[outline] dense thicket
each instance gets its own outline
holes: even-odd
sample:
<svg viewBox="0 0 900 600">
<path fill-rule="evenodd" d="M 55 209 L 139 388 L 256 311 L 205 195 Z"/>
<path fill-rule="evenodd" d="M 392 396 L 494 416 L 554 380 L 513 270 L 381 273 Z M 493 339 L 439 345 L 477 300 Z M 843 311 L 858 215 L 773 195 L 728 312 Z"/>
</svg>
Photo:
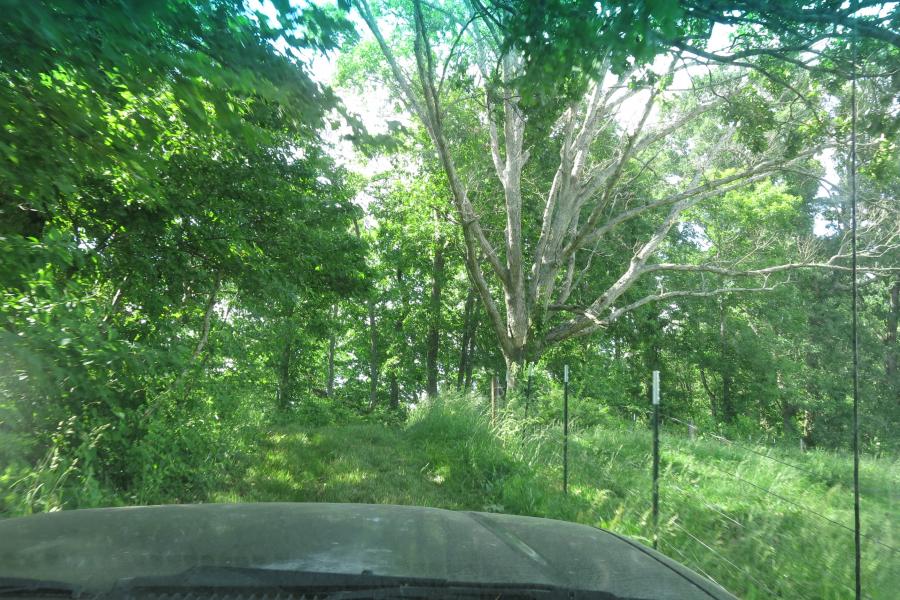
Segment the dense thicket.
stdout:
<svg viewBox="0 0 900 600">
<path fill-rule="evenodd" d="M 307 76 L 302 62 L 274 51 L 273 41 L 285 38 L 298 49 L 334 46 L 347 29 L 320 9 L 281 13 L 278 27 L 238 3 L 58 2 L 5 5 L 2 28 L 2 153 L 0 305 L 0 397 L 3 479 L 15 488 L 9 502 L 24 502 L 27 508 L 112 501 L 105 495 L 127 490 L 129 501 L 145 501 L 171 494 L 199 495 L 197 469 L 223 470 L 235 450 L 230 432 L 266 403 L 287 407 L 322 381 L 303 359 L 310 348 L 324 343 L 330 303 L 366 291 L 364 245 L 351 231 L 358 216 L 346 174 L 328 157 L 318 136 L 335 99 Z"/>
<path fill-rule="evenodd" d="M 834 449 L 848 444 L 850 306 L 848 264 L 849 15 L 835 6 L 830 20 L 781 31 L 738 1 L 701 14 L 695 2 L 670 2 L 634 36 L 614 35 L 641 16 L 599 12 L 577 23 L 581 2 L 565 3 L 546 21 L 502 3 L 352 2 L 354 22 L 338 9 L 277 2 L 263 15 L 241 2 L 52 1 L 2 3 L 0 82 L 0 513 L 123 502 L 204 499 L 208 482 L 227 475 L 261 426 L 277 418 L 318 425 L 353 417 L 399 422 L 421 398 L 459 389 L 489 396 L 496 377 L 504 403 L 522 412 L 529 386 L 530 419 L 554 421 L 563 363 L 571 365 L 581 424 L 600 423 L 603 414 L 643 419 L 651 369 L 663 371 L 664 411 L 733 434 Z M 900 391 L 898 243 L 900 163 L 897 136 L 896 6 L 860 20 L 860 83 L 861 320 L 863 441 L 868 450 L 896 449 Z M 338 49 L 336 85 L 346 94 L 387 95 L 397 123 L 376 139 L 309 73 L 312 57 Z M 701 53 L 714 23 L 729 24 L 732 48 L 711 56 Z M 352 171 L 374 155 L 390 167 L 369 178 Z M 348 145 L 323 132 L 337 129 L 364 151 L 349 157 Z"/>
</svg>

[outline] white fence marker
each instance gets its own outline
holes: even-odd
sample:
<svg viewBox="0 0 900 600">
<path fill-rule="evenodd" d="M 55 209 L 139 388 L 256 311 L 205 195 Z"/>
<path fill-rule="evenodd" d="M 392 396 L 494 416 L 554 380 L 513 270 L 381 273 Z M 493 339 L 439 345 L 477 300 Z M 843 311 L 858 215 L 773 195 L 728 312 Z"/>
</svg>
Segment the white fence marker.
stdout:
<svg viewBox="0 0 900 600">
<path fill-rule="evenodd" d="M 660 381 L 660 373 L 657 369 L 652 372 L 653 381 L 652 400 L 653 405 L 659 405 L 660 397 L 659 389 Z"/>
</svg>

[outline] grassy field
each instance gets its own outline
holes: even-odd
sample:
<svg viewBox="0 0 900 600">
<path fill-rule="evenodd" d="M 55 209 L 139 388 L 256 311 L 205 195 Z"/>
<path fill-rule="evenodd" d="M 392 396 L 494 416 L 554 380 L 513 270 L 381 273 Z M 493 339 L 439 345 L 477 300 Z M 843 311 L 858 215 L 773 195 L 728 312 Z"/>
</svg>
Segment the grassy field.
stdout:
<svg viewBox="0 0 900 600">
<path fill-rule="evenodd" d="M 573 433 L 570 443 L 570 495 L 562 495 L 561 430 L 549 426 L 529 430 L 509 419 L 492 428 L 478 405 L 459 399 L 416 408 L 407 424 L 392 428 L 375 424 L 357 424 L 311 428 L 283 426 L 257 441 L 257 455 L 247 457 L 247 471 L 224 484 L 212 501 L 321 501 L 407 504 L 541 516 L 580 522 L 628 534 L 649 544 L 652 538 L 650 511 L 650 434 L 620 422 Z M 712 439 L 692 441 L 674 431 L 662 435 L 660 550 L 714 579 L 742 598 L 791 598 L 824 599 L 853 597 L 853 533 L 821 517 L 852 526 L 852 465 L 846 456 L 816 451 L 804 453 L 753 448 L 803 470 Z M 900 477 L 897 461 L 864 459 L 861 468 L 864 534 L 863 559 L 865 595 L 876 600 L 894 598 L 900 583 L 897 529 L 897 499 Z"/>
</svg>

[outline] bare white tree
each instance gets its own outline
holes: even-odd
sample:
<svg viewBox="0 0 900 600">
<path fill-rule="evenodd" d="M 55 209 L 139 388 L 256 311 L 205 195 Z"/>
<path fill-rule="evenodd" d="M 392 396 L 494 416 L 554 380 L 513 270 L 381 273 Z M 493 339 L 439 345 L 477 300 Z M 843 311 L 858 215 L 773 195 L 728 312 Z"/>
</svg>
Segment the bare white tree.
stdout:
<svg viewBox="0 0 900 600">
<path fill-rule="evenodd" d="M 523 62 L 514 50 L 505 50 L 497 31 L 473 9 L 458 26 L 452 45 L 433 43 L 425 12 L 441 9 L 412 0 L 410 29 L 414 34 L 412 55 L 402 53 L 390 44 L 367 0 L 353 2 L 375 39 L 390 70 L 393 84 L 407 108 L 425 126 L 447 178 L 465 245 L 466 265 L 506 360 L 508 386 L 514 386 L 518 370 L 525 360 L 534 360 L 550 345 L 598 331 L 623 315 L 649 303 L 680 297 L 767 290 L 784 281 L 775 276 L 803 267 L 843 269 L 843 253 L 815 264 L 804 261 L 747 271 L 728 265 L 673 264 L 653 261 L 686 211 L 699 203 L 769 178 L 779 170 L 798 169 L 827 146 L 823 143 L 786 157 L 774 134 L 765 153 L 735 152 L 734 131 L 727 123 L 718 125 L 718 142 L 682 162 L 688 166 L 669 183 L 663 173 L 657 194 L 635 199 L 629 192 L 629 174 L 635 165 L 648 165 L 671 138 L 728 103 L 730 94 L 750 84 L 741 74 L 721 79 L 704 92 L 692 89 L 698 99 L 676 112 L 659 110 L 660 101 L 668 96 L 674 74 L 692 64 L 672 54 L 664 73 L 653 76 L 651 67 L 635 67 L 617 75 L 606 62 L 584 94 L 565 108 L 552 129 L 559 152 L 556 172 L 540 194 L 543 209 L 536 239 L 523 240 L 523 173 L 532 153 L 546 149 L 525 148 L 526 133 L 530 125 L 520 90 Z M 505 227 L 502 238 L 486 233 L 454 154 L 445 126 L 448 114 L 442 87 L 453 53 L 467 51 L 478 74 L 467 71 L 483 99 L 481 121 L 485 127 L 492 167 L 501 187 Z M 579 254 L 589 256 L 622 226 L 638 218 L 648 218 L 655 224 L 652 233 L 638 242 L 617 279 L 588 303 L 570 304 Z M 713 287 L 662 291 L 636 299 L 626 296 L 639 280 L 653 273 L 654 278 L 677 272 L 703 272 L 719 278 Z M 612 151 L 597 152 L 598 142 L 615 138 Z M 546 323 L 549 315 L 553 326 L 536 329 L 536 322 Z M 629 122 L 624 113 L 637 113 Z M 754 284 L 735 284 L 734 279 Z M 444 69 L 438 76 L 436 63 Z"/>
</svg>

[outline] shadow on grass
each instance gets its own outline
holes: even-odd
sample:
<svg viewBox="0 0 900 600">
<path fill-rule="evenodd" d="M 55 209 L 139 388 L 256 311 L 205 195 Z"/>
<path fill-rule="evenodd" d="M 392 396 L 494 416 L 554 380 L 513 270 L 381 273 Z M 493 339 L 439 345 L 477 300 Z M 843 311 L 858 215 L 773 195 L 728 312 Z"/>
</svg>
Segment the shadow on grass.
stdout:
<svg viewBox="0 0 900 600">
<path fill-rule="evenodd" d="M 232 489 L 214 496 L 215 501 L 349 502 L 418 505 L 457 509 L 483 509 L 472 494 L 459 494 L 474 481 L 457 464 L 437 464 L 428 460 L 421 448 L 413 447 L 402 430 L 370 423 L 328 427 L 307 431 L 286 427 L 272 432 L 259 443 L 258 455 Z"/>
<path fill-rule="evenodd" d="M 306 430 L 287 426 L 273 430 L 259 441 L 256 454 L 242 475 L 224 490 L 212 495 L 212 500 L 218 502 L 340 502 L 412 505 L 539 516 L 601 525 L 605 518 L 596 512 L 596 499 L 589 485 L 573 486 L 571 495 L 563 496 L 560 481 L 552 480 L 544 470 L 536 468 L 510 453 L 495 435 L 461 429 L 438 435 L 423 427 L 393 428 L 375 424 L 351 424 Z"/>
</svg>

